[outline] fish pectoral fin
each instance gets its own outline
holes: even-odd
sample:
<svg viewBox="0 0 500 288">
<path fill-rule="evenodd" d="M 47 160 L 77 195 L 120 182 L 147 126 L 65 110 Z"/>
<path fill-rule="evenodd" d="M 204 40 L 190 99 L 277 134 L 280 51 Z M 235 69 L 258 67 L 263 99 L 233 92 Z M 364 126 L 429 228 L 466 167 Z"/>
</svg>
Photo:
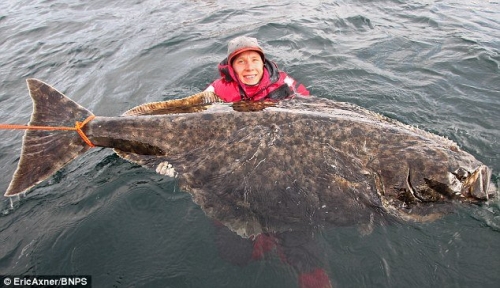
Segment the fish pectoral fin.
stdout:
<svg viewBox="0 0 500 288">
<path fill-rule="evenodd" d="M 157 167 L 156 168 L 156 173 L 174 178 L 178 177 L 177 176 L 177 173 L 173 167 L 168 161 L 164 161 L 164 162 L 159 163 Z"/>
<path fill-rule="evenodd" d="M 122 151 L 114 148 L 115 153 L 122 158 L 128 161 L 142 166 L 148 169 L 154 170 L 157 174 L 165 175 L 171 177 L 177 177 L 178 173 L 177 172 L 172 164 L 171 160 L 166 158 L 167 157 L 152 155 L 143 155 L 127 152 Z"/>
<path fill-rule="evenodd" d="M 125 112 L 122 116 L 135 116 L 156 115 L 199 112 L 207 109 L 207 107 L 214 103 L 223 102 L 219 97 L 212 92 L 205 91 L 184 98 L 165 101 L 147 103 L 135 107 Z"/>
</svg>

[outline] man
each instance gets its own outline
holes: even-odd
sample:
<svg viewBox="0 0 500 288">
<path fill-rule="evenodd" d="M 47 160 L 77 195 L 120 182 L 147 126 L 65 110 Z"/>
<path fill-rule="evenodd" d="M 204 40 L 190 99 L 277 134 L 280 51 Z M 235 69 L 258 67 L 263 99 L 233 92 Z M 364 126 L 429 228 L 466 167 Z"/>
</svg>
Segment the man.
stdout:
<svg viewBox="0 0 500 288">
<path fill-rule="evenodd" d="M 213 92 L 224 101 L 229 102 L 236 102 L 242 100 L 246 100 L 257 101 L 265 99 L 278 101 L 292 96 L 297 93 L 304 95 L 309 95 L 309 91 L 301 84 L 298 83 L 284 72 L 280 71 L 275 63 L 266 58 L 263 50 L 259 44 L 256 38 L 241 36 L 231 40 L 228 44 L 228 55 L 218 66 L 221 77 L 213 82 L 205 91 Z"/>
</svg>

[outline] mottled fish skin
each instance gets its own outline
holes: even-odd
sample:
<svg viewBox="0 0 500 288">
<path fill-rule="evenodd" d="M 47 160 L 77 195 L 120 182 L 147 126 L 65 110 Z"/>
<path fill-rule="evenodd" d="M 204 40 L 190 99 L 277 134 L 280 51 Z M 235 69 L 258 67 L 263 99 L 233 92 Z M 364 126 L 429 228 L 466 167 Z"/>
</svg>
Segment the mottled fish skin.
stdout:
<svg viewBox="0 0 500 288">
<path fill-rule="evenodd" d="M 186 109 L 186 102 L 145 104 L 132 109 L 119 117 L 96 117 L 84 127 L 84 131 L 94 145 L 114 148 L 121 157 L 161 173 L 176 177 L 181 188 L 191 194 L 193 199 L 207 215 L 221 222 L 240 235 L 246 237 L 264 232 L 302 230 L 329 225 L 370 224 L 388 217 L 411 221 L 432 221 L 452 211 L 456 202 L 477 203 L 486 201 L 497 190 L 490 182 L 491 171 L 471 155 L 463 151 L 453 142 L 445 138 L 400 123 L 352 104 L 311 97 L 298 97 L 278 103 L 241 103 L 237 104 L 215 103 L 216 95 L 198 94 L 191 97 L 195 110 Z M 34 87 L 47 85 L 32 79 Z M 8 190 L 10 196 L 23 191 Z M 77 136 L 72 141 L 85 145 Z M 178 105 L 185 107 L 176 111 Z"/>
</svg>

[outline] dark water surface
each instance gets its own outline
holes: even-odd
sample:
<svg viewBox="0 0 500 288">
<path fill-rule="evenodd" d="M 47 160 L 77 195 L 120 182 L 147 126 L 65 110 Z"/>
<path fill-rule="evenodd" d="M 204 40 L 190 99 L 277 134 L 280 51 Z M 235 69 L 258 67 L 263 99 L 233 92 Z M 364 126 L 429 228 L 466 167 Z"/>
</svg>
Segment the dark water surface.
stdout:
<svg viewBox="0 0 500 288">
<path fill-rule="evenodd" d="M 407 123 L 450 138 L 494 170 L 494 178 L 498 183 L 500 163 L 500 2 L 483 0 L 365 1 L 184 1 L 79 1 L 75 0 L 0 1 L 0 123 L 28 123 L 32 107 L 25 84 L 25 78 L 34 77 L 51 84 L 98 115 L 113 116 L 141 103 L 184 97 L 203 90 L 217 76 L 216 65 L 225 56 L 227 41 L 240 34 L 258 37 L 267 53 L 281 68 L 306 85 L 314 95 L 354 103 Z M 214 243 L 214 228 L 211 222 L 174 181 L 121 160 L 109 150 L 93 149 L 19 200 L 0 199 L 0 274 L 92 274 L 94 287 L 297 287 L 296 274 L 275 256 L 242 267 L 234 266 L 220 258 Z M 321 233 L 318 241 L 328 259 L 327 272 L 336 287 L 500 287 L 500 215 L 499 200 L 482 207 L 467 207 L 437 222 L 425 224 L 405 223 L 376 227 L 370 235 L 361 235 L 356 227 L 331 228 Z M 22 132 L 0 130 L 0 190 L 5 191 L 19 159 Z"/>
</svg>

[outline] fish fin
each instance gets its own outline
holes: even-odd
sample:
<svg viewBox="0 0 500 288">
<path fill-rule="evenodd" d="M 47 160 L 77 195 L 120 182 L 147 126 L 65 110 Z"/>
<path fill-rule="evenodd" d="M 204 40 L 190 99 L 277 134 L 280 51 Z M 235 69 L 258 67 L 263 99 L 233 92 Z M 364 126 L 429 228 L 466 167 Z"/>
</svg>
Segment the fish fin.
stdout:
<svg viewBox="0 0 500 288">
<path fill-rule="evenodd" d="M 185 98 L 165 101 L 148 103 L 137 106 L 125 112 L 122 116 L 133 116 L 156 115 L 166 114 L 187 113 L 191 113 L 206 110 L 208 106 L 213 103 L 224 102 L 219 97 L 212 92 L 204 91 L 205 92 L 198 93 Z"/>
<path fill-rule="evenodd" d="M 165 176 L 175 177 L 177 174 L 175 170 L 170 162 L 170 160 L 165 157 L 154 155 L 143 155 L 127 152 L 122 151 L 118 149 L 114 149 L 115 153 L 120 157 L 128 161 L 142 166 L 148 169 L 155 170 L 158 174 L 167 175 Z"/>
<path fill-rule="evenodd" d="M 55 173 L 78 156 L 82 154 L 90 148 L 82 139 L 76 131 L 59 130 L 55 131 L 33 130 L 26 130 L 23 139 L 23 144 L 19 163 L 12 180 L 4 196 L 14 196 L 24 192 L 46 179 Z M 92 113 L 67 97 L 63 94 L 47 84 L 37 79 L 27 79 L 27 83 L 30 95 L 33 101 L 33 112 L 28 126 L 59 126 L 74 127 L 76 121 L 82 121 L 93 115 Z"/>
</svg>

